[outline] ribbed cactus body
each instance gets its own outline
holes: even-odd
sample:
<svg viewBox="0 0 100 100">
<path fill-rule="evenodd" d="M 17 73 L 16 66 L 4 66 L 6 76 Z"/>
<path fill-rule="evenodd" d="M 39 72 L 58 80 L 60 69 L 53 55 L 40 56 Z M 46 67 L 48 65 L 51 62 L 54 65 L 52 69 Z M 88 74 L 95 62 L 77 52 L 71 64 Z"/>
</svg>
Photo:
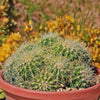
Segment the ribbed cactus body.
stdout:
<svg viewBox="0 0 100 100">
<path fill-rule="evenodd" d="M 5 63 L 4 65 L 5 69 L 3 73 L 3 77 L 5 81 L 9 82 L 9 83 L 17 86 L 35 90 L 48 91 L 56 91 L 59 87 L 60 89 L 61 85 L 62 83 L 64 87 L 68 87 L 85 88 L 89 87 L 94 84 L 94 72 L 90 66 L 91 66 L 92 61 L 90 53 L 88 53 L 88 49 L 81 43 L 74 40 L 66 39 L 65 40 L 62 38 L 54 34 L 45 34 L 40 37 L 38 42 L 34 44 L 34 43 L 27 42 L 21 45 L 18 50 L 14 53 L 12 55 Z"/>
</svg>

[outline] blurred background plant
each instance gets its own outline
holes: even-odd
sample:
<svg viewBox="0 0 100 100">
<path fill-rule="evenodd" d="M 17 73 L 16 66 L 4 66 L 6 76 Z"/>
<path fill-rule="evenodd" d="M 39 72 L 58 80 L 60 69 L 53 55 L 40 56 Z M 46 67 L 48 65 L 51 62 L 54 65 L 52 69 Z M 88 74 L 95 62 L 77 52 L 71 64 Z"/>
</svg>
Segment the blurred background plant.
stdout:
<svg viewBox="0 0 100 100">
<path fill-rule="evenodd" d="M 15 16 L 13 12 L 14 12 L 14 10 L 11 0 L 0 0 L 0 69 L 2 68 L 2 63 L 1 62 L 5 60 L 4 59 L 8 57 L 10 52 L 9 49 L 10 51 L 10 49 L 7 44 L 1 44 L 6 40 L 8 35 L 10 35 L 10 32 L 13 32 L 16 26 L 16 21 L 15 23 L 14 16 Z M 0 89 L 0 99 L 4 100 L 3 99 L 5 98 L 5 95 L 2 89 Z M 12 9 L 13 7 L 13 11 Z"/>
<path fill-rule="evenodd" d="M 0 100 L 4 100 L 5 96 L 5 94 L 1 88 L 0 89 Z"/>
<path fill-rule="evenodd" d="M 20 43 L 22 43 L 23 40 L 21 35 L 18 33 L 11 33 L 11 35 L 7 36 L 7 38 L 3 44 L 2 43 L 2 47 L 0 47 L 0 63 L 1 63 L 10 56 L 11 53 L 15 51 Z"/>
<path fill-rule="evenodd" d="M 94 25 L 99 28 L 100 24 L 99 22 L 98 24 L 98 22 L 100 18 L 100 8 L 99 10 L 100 1 L 98 0 L 93 1 L 95 0 L 30 0 L 30 3 L 29 0 L 17 0 L 15 1 L 14 2 L 15 6 L 14 6 L 18 12 L 19 18 L 18 26 L 22 26 L 22 24 L 25 20 L 26 21 L 32 20 L 34 25 L 34 31 L 38 31 L 40 24 L 45 25 L 46 20 L 47 21 L 56 19 L 56 15 L 57 17 L 64 16 L 66 14 L 72 16 L 75 20 L 76 18 L 78 22 L 80 22 L 82 28 L 86 27 L 86 25 L 90 27 L 93 27 Z"/>
<path fill-rule="evenodd" d="M 3 44 L 1 43 L 5 41 L 7 35 L 10 35 L 10 32 L 13 32 L 16 26 L 16 21 L 14 20 L 15 14 L 13 12 L 15 11 L 11 9 L 14 9 L 12 4 L 10 3 L 12 2 L 8 2 L 12 0 L 0 0 L 0 46 Z"/>
</svg>

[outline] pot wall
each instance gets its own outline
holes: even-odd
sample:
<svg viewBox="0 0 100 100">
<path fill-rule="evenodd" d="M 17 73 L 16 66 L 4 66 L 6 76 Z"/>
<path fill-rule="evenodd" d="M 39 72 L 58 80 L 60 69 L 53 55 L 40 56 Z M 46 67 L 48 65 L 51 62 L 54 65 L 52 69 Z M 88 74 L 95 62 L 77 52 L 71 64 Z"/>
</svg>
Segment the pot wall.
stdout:
<svg viewBox="0 0 100 100">
<path fill-rule="evenodd" d="M 0 73 L 0 87 L 5 91 L 7 100 L 98 100 L 99 94 L 100 96 L 100 82 L 99 84 L 94 86 L 87 89 L 74 91 L 66 92 L 48 92 L 38 91 L 30 90 L 14 86 L 10 84 L 9 84 L 3 80 L 1 76 L 2 72 L 1 70 Z M 100 68 L 98 71 L 98 74 L 100 74 Z"/>
</svg>

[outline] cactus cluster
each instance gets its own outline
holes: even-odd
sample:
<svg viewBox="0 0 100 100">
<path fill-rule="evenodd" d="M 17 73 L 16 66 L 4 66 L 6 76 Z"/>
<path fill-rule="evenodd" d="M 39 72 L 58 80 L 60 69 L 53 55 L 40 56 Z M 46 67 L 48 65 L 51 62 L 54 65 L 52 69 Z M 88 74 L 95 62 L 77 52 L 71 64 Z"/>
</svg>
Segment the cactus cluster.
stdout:
<svg viewBox="0 0 100 100">
<path fill-rule="evenodd" d="M 17 51 L 12 54 L 4 64 L 5 71 L 4 69 L 3 76 L 4 80 L 13 85 L 25 88 L 34 90 L 49 91 L 57 91 L 57 89 L 61 87 L 61 85 L 62 83 L 65 89 L 65 87 L 69 87 L 73 88 L 74 87 L 78 89 L 81 88 L 87 88 L 95 84 L 94 79 L 94 71 L 91 67 L 92 62 L 91 53 L 88 52 L 88 48 L 86 48 L 83 44 L 78 41 L 69 39 L 64 39 L 57 35 L 52 33 L 48 33 L 50 34 L 45 34 L 40 36 L 39 41 L 36 43 L 30 42 L 26 42 L 19 47 Z"/>
</svg>

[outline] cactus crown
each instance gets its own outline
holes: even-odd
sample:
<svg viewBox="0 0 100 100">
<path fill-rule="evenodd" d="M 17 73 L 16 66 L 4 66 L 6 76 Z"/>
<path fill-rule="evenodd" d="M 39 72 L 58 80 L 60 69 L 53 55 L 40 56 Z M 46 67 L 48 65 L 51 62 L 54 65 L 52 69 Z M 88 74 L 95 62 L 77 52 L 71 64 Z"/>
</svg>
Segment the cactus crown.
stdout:
<svg viewBox="0 0 100 100">
<path fill-rule="evenodd" d="M 35 90 L 48 91 L 55 91 L 62 86 L 60 85 L 63 84 L 65 88 L 66 87 L 87 88 L 95 84 L 94 81 L 94 72 L 91 67 L 90 68 L 92 62 L 91 55 L 91 54 L 87 52 L 88 50 L 83 44 L 75 40 L 65 39 L 67 40 L 62 39 L 61 37 L 56 35 L 57 34 L 53 34 L 49 33 L 51 34 L 45 34 L 40 37 L 38 42 L 34 44 L 35 43 L 26 42 L 20 46 L 18 50 L 14 53 L 9 58 L 4 64 L 5 69 L 3 73 L 3 76 L 4 80 L 11 84 L 21 87 Z"/>
</svg>

